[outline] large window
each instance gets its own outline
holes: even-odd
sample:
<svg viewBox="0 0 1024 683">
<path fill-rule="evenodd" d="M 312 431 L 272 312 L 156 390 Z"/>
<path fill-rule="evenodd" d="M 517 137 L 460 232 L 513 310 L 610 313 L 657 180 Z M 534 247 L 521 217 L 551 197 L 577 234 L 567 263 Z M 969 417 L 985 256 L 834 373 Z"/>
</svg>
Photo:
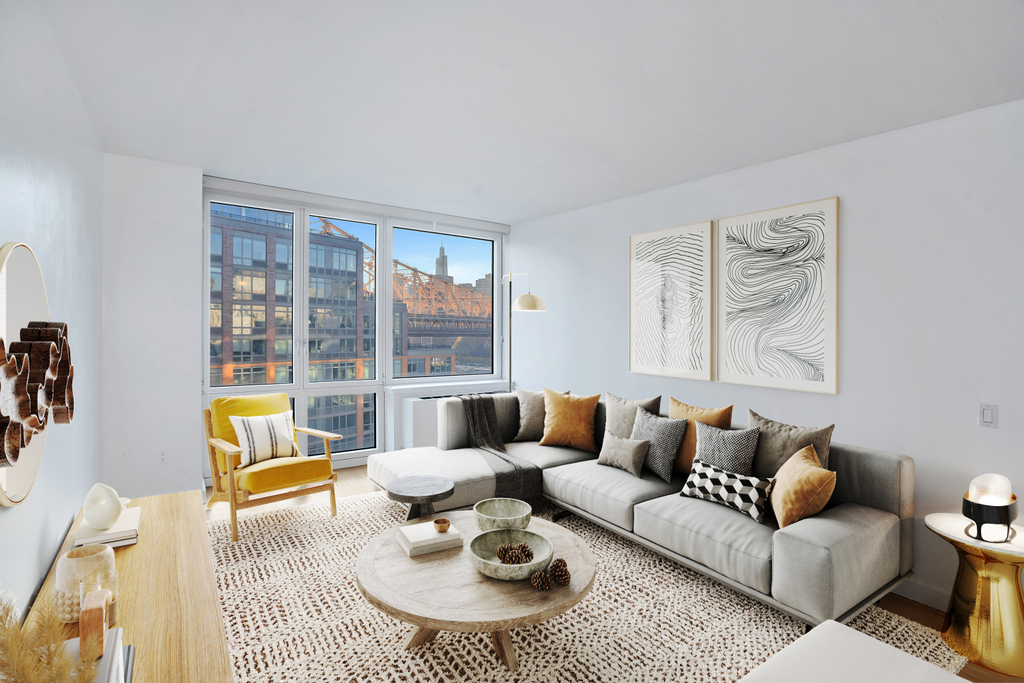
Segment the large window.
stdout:
<svg viewBox="0 0 1024 683">
<path fill-rule="evenodd" d="M 457 376 L 499 376 L 500 370 L 495 349 L 494 272 L 500 261 L 501 233 L 467 225 L 445 229 L 418 219 L 416 211 L 401 226 L 393 223 L 374 206 L 277 190 L 264 197 L 257 187 L 207 178 L 208 238 L 209 397 L 284 391 L 294 399 L 296 424 L 340 434 L 330 448 L 339 461 L 360 455 L 346 452 L 380 449 L 384 443 L 378 439 L 384 407 L 384 386 L 389 383 L 443 382 Z M 323 452 L 323 440 L 299 441 L 309 455 Z M 379 305 L 378 290 L 384 301 L 391 305 Z M 452 219 L 455 225 L 472 222 Z"/>
<path fill-rule="evenodd" d="M 463 237 L 396 227 L 393 231 L 393 295 L 394 335 L 392 347 L 393 364 L 396 376 L 477 375 L 494 373 L 493 274 L 494 240 Z"/>
<path fill-rule="evenodd" d="M 290 248 L 293 238 L 294 213 L 215 202 L 210 202 L 210 381 L 211 387 L 276 383 L 291 375 L 293 334 L 290 318 L 292 279 Z M 278 301 L 289 311 L 287 325 L 278 324 L 282 311 Z M 276 247 L 277 259 L 267 260 L 268 244 Z M 268 309 L 274 318 L 274 325 L 267 326 Z M 275 283 L 274 288 L 268 292 L 267 282 Z"/>
</svg>

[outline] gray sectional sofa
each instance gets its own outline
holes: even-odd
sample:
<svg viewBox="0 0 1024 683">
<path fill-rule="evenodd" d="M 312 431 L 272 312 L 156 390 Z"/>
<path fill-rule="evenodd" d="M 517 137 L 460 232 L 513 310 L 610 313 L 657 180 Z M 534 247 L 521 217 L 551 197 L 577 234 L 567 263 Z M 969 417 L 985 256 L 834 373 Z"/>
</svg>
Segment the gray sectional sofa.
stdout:
<svg viewBox="0 0 1024 683">
<path fill-rule="evenodd" d="M 669 484 L 647 471 L 638 478 L 622 470 L 597 464 L 597 454 L 568 448 L 512 441 L 519 428 L 518 400 L 515 394 L 498 394 L 494 396 L 499 422 L 508 452 L 543 469 L 543 496 L 557 505 L 815 626 L 825 620 L 847 621 L 907 578 L 913 569 L 914 462 L 909 457 L 832 442 L 827 466 L 838 474 L 836 487 L 828 506 L 818 514 L 781 529 L 771 523 L 760 524 L 741 512 L 713 502 L 680 496 L 685 477 L 677 475 Z M 454 496 L 434 506 L 439 511 L 468 506 L 495 494 L 495 476 L 478 450 L 468 447 L 468 427 L 461 399 L 451 398 L 438 403 L 438 445 L 371 455 L 368 461 L 368 478 L 382 488 L 394 478 L 416 474 L 436 474 L 455 481 Z M 594 423 L 599 445 L 605 429 L 604 403 L 598 405 Z"/>
</svg>

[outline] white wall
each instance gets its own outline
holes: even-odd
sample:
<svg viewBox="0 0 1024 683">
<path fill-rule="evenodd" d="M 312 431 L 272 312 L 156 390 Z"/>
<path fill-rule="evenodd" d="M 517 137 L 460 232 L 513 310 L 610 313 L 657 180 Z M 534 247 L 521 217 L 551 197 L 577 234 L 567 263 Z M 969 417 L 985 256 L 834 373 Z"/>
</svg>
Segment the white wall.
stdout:
<svg viewBox="0 0 1024 683">
<path fill-rule="evenodd" d="M 989 471 L 1005 473 L 1024 493 L 1024 359 L 1021 354 L 1024 326 L 1020 298 L 1024 288 L 1024 224 L 1020 202 L 1024 178 L 1024 100 L 645 194 L 513 226 L 511 241 L 512 270 L 531 272 L 534 292 L 546 299 L 548 314 L 517 317 L 515 324 L 516 382 L 531 389 L 546 385 L 586 394 L 608 391 L 631 398 L 662 394 L 690 403 L 711 408 L 734 403 L 734 422 L 743 425 L 748 407 L 772 419 L 808 426 L 836 424 L 834 440 L 911 455 L 916 460 L 916 574 L 899 592 L 945 610 L 956 567 L 955 551 L 925 528 L 922 519 L 931 512 L 956 510 L 972 476 Z M 632 374 L 628 373 L 628 235 L 822 198 L 839 195 L 839 394 L 833 396 Z M 999 404 L 999 429 L 984 429 L 976 425 L 979 402 Z"/>
<path fill-rule="evenodd" d="M 100 324 L 99 270 L 100 260 L 102 157 L 99 141 L 44 14 L 34 0 L 13 0 L 0 3 L 0 122 L 0 243 L 15 241 L 29 244 L 38 257 L 46 286 L 51 319 L 68 322 L 75 369 L 75 416 L 71 425 L 51 425 L 47 430 L 46 447 L 36 484 L 25 502 L 14 508 L 0 508 L 0 588 L 15 593 L 20 608 L 25 609 L 42 582 L 89 487 L 99 479 Z"/>
<path fill-rule="evenodd" d="M 123 495 L 134 497 L 201 488 L 203 458 L 201 413 L 203 256 L 202 169 L 111 154 L 103 155 L 103 356 L 104 370 L 102 432 L 104 480 Z"/>
</svg>

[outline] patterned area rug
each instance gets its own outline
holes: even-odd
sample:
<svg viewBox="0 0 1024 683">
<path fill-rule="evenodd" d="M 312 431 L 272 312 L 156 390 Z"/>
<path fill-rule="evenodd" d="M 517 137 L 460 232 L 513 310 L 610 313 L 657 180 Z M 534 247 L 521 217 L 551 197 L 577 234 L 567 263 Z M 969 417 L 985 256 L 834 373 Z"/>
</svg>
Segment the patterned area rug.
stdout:
<svg viewBox="0 0 1024 683">
<path fill-rule="evenodd" d="M 404 519 L 404 511 L 381 492 L 338 499 L 338 517 L 330 518 L 327 503 L 239 515 L 239 542 L 231 543 L 228 521 L 209 522 L 221 607 L 237 683 L 340 681 L 412 682 L 417 681 L 637 681 L 733 682 L 803 634 L 800 622 L 573 515 L 559 521 L 590 544 L 598 563 L 598 577 L 589 595 L 572 610 L 543 624 L 511 632 L 521 669 L 512 674 L 496 660 L 487 634 L 441 633 L 432 643 L 406 652 L 401 648 L 412 627 L 374 609 L 360 595 L 353 576 L 357 555 L 372 536 Z M 954 673 L 967 661 L 944 644 L 937 632 L 873 606 L 852 622 L 851 626 Z M 536 512 L 550 520 L 551 507 Z"/>
</svg>

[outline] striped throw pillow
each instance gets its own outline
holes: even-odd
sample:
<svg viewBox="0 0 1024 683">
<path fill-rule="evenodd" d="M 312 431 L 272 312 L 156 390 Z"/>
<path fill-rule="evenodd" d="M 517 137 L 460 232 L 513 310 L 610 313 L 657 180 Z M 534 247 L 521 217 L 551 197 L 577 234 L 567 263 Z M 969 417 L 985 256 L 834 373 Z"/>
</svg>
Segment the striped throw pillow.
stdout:
<svg viewBox="0 0 1024 683">
<path fill-rule="evenodd" d="M 274 458 L 302 456 L 294 439 L 294 431 L 292 410 L 280 414 L 250 417 L 229 416 L 235 431 L 239 445 L 242 450 L 240 468 Z"/>
</svg>

